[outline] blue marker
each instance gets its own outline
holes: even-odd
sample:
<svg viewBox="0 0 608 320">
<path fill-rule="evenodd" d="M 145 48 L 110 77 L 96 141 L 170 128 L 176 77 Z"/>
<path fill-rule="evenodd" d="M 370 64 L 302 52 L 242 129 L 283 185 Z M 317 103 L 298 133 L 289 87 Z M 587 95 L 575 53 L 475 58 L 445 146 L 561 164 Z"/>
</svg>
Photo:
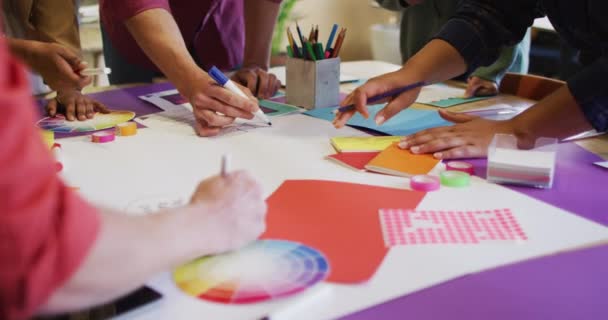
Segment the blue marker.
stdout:
<svg viewBox="0 0 608 320">
<path fill-rule="evenodd" d="M 374 96 L 367 99 L 367 103 L 369 104 L 388 98 L 392 97 L 397 96 L 407 91 L 420 87 L 427 85 L 425 82 L 417 82 L 412 84 L 385 92 L 385 93 Z M 355 109 L 355 104 L 350 105 L 338 108 L 338 112 L 345 112 L 350 111 Z"/>
<path fill-rule="evenodd" d="M 334 38 L 338 28 L 338 26 L 339 25 L 335 24 L 333 26 L 329 37 L 325 49 L 326 47 L 326 52 L 328 52 L 331 50 L 331 46 L 333 42 Z"/>
<path fill-rule="evenodd" d="M 250 99 L 237 85 L 228 78 L 218 69 L 214 66 L 212 66 L 208 73 L 217 83 L 225 88 L 238 95 L 246 99 Z M 273 125 L 268 118 L 261 109 L 258 109 L 253 115 L 263 121 L 269 125 Z"/>
</svg>

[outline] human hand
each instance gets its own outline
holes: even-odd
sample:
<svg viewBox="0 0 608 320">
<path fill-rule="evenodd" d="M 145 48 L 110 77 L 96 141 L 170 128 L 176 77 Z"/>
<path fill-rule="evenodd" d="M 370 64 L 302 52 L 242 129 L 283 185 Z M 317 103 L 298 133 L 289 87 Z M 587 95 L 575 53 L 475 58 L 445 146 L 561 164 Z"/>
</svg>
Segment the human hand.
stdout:
<svg viewBox="0 0 608 320">
<path fill-rule="evenodd" d="M 84 95 L 78 90 L 58 91 L 56 99 L 49 100 L 45 108 L 47 113 L 50 117 L 54 117 L 59 112 L 64 113 L 68 121 L 72 121 L 76 119 L 82 121 L 93 118 L 96 112 L 109 113 L 110 111 L 105 105 L 95 100 Z"/>
<path fill-rule="evenodd" d="M 256 66 L 240 68 L 236 73 L 233 74 L 232 79 L 233 80 L 245 86 L 260 99 L 267 99 L 273 96 L 281 88 L 281 83 L 274 74 L 269 73 L 265 70 Z"/>
<path fill-rule="evenodd" d="M 210 77 L 206 74 L 197 77 L 195 80 L 188 82 L 188 87 L 184 89 L 182 93 L 191 103 L 196 121 L 195 129 L 198 135 L 205 137 L 217 135 L 222 128 L 233 123 L 236 118 L 252 119 L 255 116 L 252 114 L 260 108 L 256 100 L 248 89 L 237 84 L 240 88 L 250 99 L 246 99 L 226 89 L 219 85 Z"/>
<path fill-rule="evenodd" d="M 385 74 L 371 79 L 348 95 L 340 104 L 340 106 L 346 106 L 351 104 L 355 104 L 355 110 L 337 114 L 333 122 L 334 125 L 337 129 L 343 127 L 349 119 L 353 116 L 355 112 L 360 112 L 364 118 L 368 118 L 367 102 L 369 98 L 412 83 L 418 82 L 403 69 L 397 71 Z M 417 98 L 421 88 L 416 88 L 405 92 L 396 97 L 376 102 L 379 103 L 390 101 L 385 107 L 376 114 L 375 122 L 380 125 L 402 110 L 410 106 Z"/>
<path fill-rule="evenodd" d="M 263 195 L 262 189 L 259 183 L 247 173 L 243 171 L 234 171 L 225 177 L 217 176 L 210 178 L 200 183 L 191 199 L 191 204 L 202 209 L 195 213 L 193 226 L 197 226 L 196 234 L 201 237 L 199 241 L 207 246 L 211 253 L 218 253 L 237 249 L 256 239 L 265 229 L 265 219 L 267 207 Z"/>
<path fill-rule="evenodd" d="M 70 90 L 74 89 L 79 90 L 92 83 L 92 78 L 88 76 L 82 76 L 78 73 L 88 65 L 72 50 L 59 44 L 34 41 L 27 41 L 25 50 L 27 53 L 26 63 L 35 71 L 41 75 L 47 85 L 54 90 Z"/>
<path fill-rule="evenodd" d="M 534 140 L 525 135 L 521 134 L 521 128 L 518 127 L 513 120 L 501 121 L 489 120 L 469 115 L 453 113 L 448 111 L 440 110 L 439 112 L 442 118 L 455 123 L 455 125 L 435 128 L 424 130 L 412 135 L 404 137 L 398 146 L 404 149 L 408 149 L 415 154 L 421 154 L 432 153 L 435 158 L 440 159 L 474 158 L 487 156 L 487 149 L 496 133 L 514 134 L 518 139 L 518 147 L 525 149 L 534 147 Z"/>
<path fill-rule="evenodd" d="M 476 96 L 492 96 L 498 94 L 498 87 L 496 83 L 492 81 L 487 80 L 474 76 L 473 76 L 468 79 L 467 83 L 467 87 L 465 93 L 465 97 L 469 98 Z"/>
</svg>

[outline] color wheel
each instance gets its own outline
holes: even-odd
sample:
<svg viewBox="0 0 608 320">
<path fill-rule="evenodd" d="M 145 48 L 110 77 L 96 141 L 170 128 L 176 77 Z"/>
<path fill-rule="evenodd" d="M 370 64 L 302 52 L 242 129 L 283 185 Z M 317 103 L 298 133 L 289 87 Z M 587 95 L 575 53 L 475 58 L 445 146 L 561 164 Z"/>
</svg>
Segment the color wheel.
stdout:
<svg viewBox="0 0 608 320">
<path fill-rule="evenodd" d="M 41 129 L 61 133 L 88 132 L 111 128 L 121 123 L 129 121 L 135 117 L 135 113 L 130 111 L 113 111 L 108 114 L 96 113 L 94 118 L 83 121 L 67 121 L 64 115 L 58 114 L 54 117 L 47 117 L 40 120 L 37 124 Z"/>
<path fill-rule="evenodd" d="M 326 258 L 318 251 L 310 247 L 294 242 L 275 240 L 259 240 L 238 251 L 214 256 L 202 257 L 178 268 L 173 275 L 177 286 L 189 295 L 202 299 L 229 304 L 239 304 L 259 302 L 289 295 L 302 291 L 323 280 L 329 275 L 330 269 Z"/>
</svg>

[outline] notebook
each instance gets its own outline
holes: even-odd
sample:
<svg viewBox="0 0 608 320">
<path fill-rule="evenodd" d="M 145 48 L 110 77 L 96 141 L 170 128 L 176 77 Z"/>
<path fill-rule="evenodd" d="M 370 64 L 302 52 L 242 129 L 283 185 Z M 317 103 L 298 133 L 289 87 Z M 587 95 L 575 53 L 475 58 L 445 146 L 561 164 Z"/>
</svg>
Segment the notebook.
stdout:
<svg viewBox="0 0 608 320">
<path fill-rule="evenodd" d="M 363 137 L 337 137 L 331 138 L 331 143 L 334 148 L 339 152 L 373 152 L 382 151 L 395 142 L 399 142 L 402 137 L 400 136 L 367 136 Z"/>
<path fill-rule="evenodd" d="M 404 150 L 398 147 L 397 143 L 394 143 L 371 160 L 365 167 L 367 170 L 375 172 L 398 176 L 409 177 L 421 174 L 428 174 L 441 161 L 428 154 L 421 155 L 413 154 L 408 150 Z"/>
</svg>

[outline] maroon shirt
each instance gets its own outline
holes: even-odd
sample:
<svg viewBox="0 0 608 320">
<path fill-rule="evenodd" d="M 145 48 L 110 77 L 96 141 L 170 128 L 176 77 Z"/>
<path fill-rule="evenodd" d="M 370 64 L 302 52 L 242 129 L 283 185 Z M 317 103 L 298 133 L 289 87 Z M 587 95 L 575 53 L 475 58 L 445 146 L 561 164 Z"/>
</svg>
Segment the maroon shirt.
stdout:
<svg viewBox="0 0 608 320">
<path fill-rule="evenodd" d="M 243 60 L 245 38 L 244 21 L 244 0 L 100 0 L 100 9 L 102 23 L 114 46 L 129 62 L 142 66 L 158 70 L 139 47 L 125 26 L 124 21 L 143 11 L 156 8 L 162 8 L 172 13 L 182 34 L 187 47 L 195 56 L 195 60 L 206 70 L 215 64 L 219 69 L 228 70 L 236 68 Z M 265 0 L 279 3 L 282 0 Z"/>
</svg>

